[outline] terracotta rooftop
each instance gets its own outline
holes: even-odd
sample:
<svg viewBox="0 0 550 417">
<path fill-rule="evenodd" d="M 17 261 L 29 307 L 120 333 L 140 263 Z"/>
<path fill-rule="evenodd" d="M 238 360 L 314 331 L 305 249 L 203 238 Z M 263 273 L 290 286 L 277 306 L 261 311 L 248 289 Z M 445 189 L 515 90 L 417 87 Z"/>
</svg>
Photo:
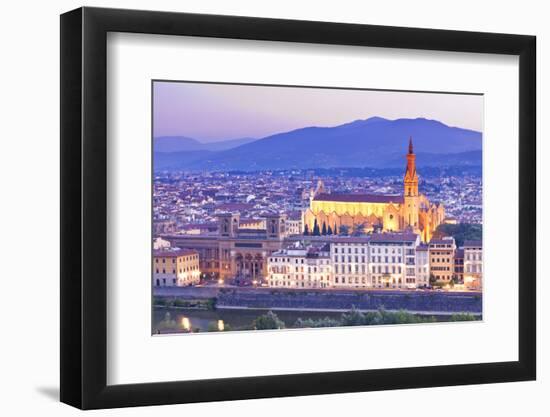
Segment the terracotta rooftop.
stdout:
<svg viewBox="0 0 550 417">
<path fill-rule="evenodd" d="M 227 203 L 222 203 L 216 206 L 217 211 L 218 210 L 223 210 L 232 211 L 245 210 L 253 208 L 254 204 L 244 203 L 233 202 L 229 202 Z"/>
<path fill-rule="evenodd" d="M 301 211 L 297 210 L 295 210 L 288 213 L 287 214 L 287 218 L 290 220 L 299 220 L 302 218 L 302 214 Z"/>
</svg>

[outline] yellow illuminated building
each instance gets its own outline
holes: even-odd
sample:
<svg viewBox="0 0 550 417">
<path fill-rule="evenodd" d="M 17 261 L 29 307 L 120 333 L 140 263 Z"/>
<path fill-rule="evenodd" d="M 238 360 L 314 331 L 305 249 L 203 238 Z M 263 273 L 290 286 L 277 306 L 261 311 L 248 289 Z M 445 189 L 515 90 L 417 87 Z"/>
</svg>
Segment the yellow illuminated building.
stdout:
<svg viewBox="0 0 550 417">
<path fill-rule="evenodd" d="M 153 286 L 186 286 L 200 283 L 199 253 L 195 250 L 187 249 L 161 249 L 159 250 L 154 250 L 153 257 Z"/>
<path fill-rule="evenodd" d="M 380 227 L 384 232 L 397 231 L 411 231 L 420 235 L 423 242 L 429 242 L 436 228 L 443 223 L 445 216 L 445 210 L 443 205 L 439 203 L 431 203 L 426 196 L 419 193 L 418 186 L 419 178 L 416 169 L 415 161 L 416 157 L 413 151 L 413 146 L 411 137 L 407 157 L 407 164 L 404 179 L 404 190 L 402 195 L 358 194 L 338 194 L 325 191 L 324 184 L 320 180 L 310 200 L 310 206 L 304 213 L 304 223 L 311 232 L 317 220 L 318 228 L 322 228 L 324 223 L 328 227 L 339 230 L 342 225 L 352 229 L 361 226 L 366 233 Z"/>
</svg>

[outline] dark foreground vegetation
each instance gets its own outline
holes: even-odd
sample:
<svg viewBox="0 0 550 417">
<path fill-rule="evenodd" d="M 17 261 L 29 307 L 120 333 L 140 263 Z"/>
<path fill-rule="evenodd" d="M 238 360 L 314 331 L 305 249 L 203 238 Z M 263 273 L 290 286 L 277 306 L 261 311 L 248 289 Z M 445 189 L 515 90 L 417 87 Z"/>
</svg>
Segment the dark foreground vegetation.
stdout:
<svg viewBox="0 0 550 417">
<path fill-rule="evenodd" d="M 230 331 L 269 330 L 282 329 L 315 328 L 332 327 L 361 326 L 399 324 L 419 324 L 424 323 L 470 321 L 480 320 L 480 316 L 469 313 L 457 313 L 443 318 L 434 316 L 419 315 L 403 311 L 387 311 L 382 308 L 376 311 L 363 312 L 354 308 L 342 314 L 339 318 L 327 317 L 316 319 L 309 318 L 305 319 L 299 318 L 292 322 L 285 322 L 272 311 L 258 316 L 247 325 L 233 327 L 226 323 L 220 328 L 219 322 L 212 321 L 208 326 L 207 332 Z M 168 311 L 163 319 L 156 327 L 158 333 L 174 333 L 179 332 L 194 333 L 202 330 L 194 327 L 183 328 L 181 324 L 172 318 Z"/>
</svg>

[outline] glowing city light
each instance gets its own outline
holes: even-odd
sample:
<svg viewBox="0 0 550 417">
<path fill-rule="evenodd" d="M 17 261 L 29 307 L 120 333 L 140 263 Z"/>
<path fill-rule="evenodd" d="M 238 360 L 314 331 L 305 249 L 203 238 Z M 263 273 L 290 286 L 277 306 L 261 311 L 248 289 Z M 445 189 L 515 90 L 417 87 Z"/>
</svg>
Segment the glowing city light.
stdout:
<svg viewBox="0 0 550 417">
<path fill-rule="evenodd" d="M 222 320 L 218 320 L 217 324 L 218 326 L 218 330 L 220 331 L 224 331 L 225 326 L 224 325 L 224 321 Z"/>
<path fill-rule="evenodd" d="M 185 317 L 182 317 L 181 322 L 182 327 L 186 330 L 190 330 L 191 326 L 191 324 L 189 318 Z"/>
</svg>

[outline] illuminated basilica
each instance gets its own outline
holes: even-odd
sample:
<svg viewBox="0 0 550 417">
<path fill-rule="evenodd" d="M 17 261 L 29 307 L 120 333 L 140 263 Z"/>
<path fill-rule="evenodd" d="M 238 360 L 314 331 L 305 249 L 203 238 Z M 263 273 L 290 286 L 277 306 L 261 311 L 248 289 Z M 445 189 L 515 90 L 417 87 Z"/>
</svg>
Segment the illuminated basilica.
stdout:
<svg viewBox="0 0 550 417">
<path fill-rule="evenodd" d="M 311 193 L 310 206 L 304 213 L 304 225 L 312 232 L 316 221 L 319 228 L 323 227 L 340 230 L 341 226 L 345 226 L 351 229 L 361 226 L 366 233 L 378 228 L 384 231 L 413 231 L 421 236 L 422 241 L 429 242 L 435 229 L 445 220 L 445 207 L 440 203 L 431 203 L 425 195 L 419 194 L 418 185 L 418 175 L 416 169 L 415 156 L 411 137 L 407 157 L 407 164 L 404 179 L 404 190 L 403 195 L 357 194 L 340 194 L 327 192 L 322 181 L 318 182 L 316 190 Z"/>
</svg>

